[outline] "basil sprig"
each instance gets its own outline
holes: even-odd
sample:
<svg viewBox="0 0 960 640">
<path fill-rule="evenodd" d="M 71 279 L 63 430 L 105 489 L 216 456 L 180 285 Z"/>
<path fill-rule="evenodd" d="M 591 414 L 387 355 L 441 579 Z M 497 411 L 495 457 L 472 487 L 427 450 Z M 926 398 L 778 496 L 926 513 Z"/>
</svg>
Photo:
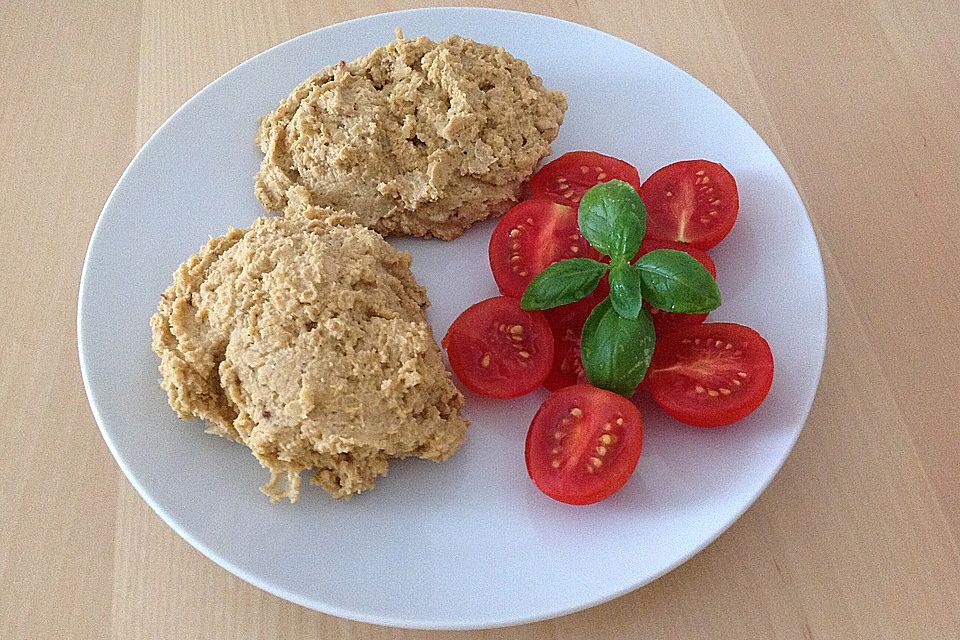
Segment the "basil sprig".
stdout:
<svg viewBox="0 0 960 640">
<path fill-rule="evenodd" d="M 646 208 L 640 197 L 630 184 L 620 180 L 614 180 L 596 185 L 587 191 L 581 199 L 578 211 L 578 224 L 584 238 L 599 252 L 612 258 L 632 259 L 639 249 L 646 229 Z"/>
<path fill-rule="evenodd" d="M 572 258 L 552 264 L 534 278 L 527 287 L 521 299 L 521 307 L 530 310 L 542 310 L 574 302 L 590 294 L 597 286 L 601 278 L 608 269 L 608 265 L 589 258 Z"/>
<path fill-rule="evenodd" d="M 636 319 L 642 308 L 642 275 L 640 271 L 625 261 L 611 270 L 609 279 L 611 291 L 609 297 L 616 312 L 625 318 Z"/>
<path fill-rule="evenodd" d="M 670 249 L 658 249 L 641 256 L 632 268 L 637 271 L 643 298 L 653 306 L 663 310 L 682 313 L 706 313 L 717 308 L 721 301 L 720 292 L 715 280 L 702 264 L 686 252 Z"/>
<path fill-rule="evenodd" d="M 608 389 L 629 398 L 643 379 L 653 354 L 656 337 L 650 313 L 641 308 L 636 318 L 626 318 L 617 313 L 609 297 L 599 303 L 588 317 L 583 327 L 581 343 L 581 356 L 584 369 L 591 383 L 598 387 Z"/>
<path fill-rule="evenodd" d="M 581 354 L 585 372 L 591 384 L 629 397 L 643 379 L 653 354 L 656 337 L 651 316 L 643 306 L 643 301 L 661 310 L 684 313 L 705 313 L 716 309 L 721 303 L 719 288 L 707 269 L 686 252 L 668 249 L 653 250 L 630 264 L 639 249 L 645 233 L 647 213 L 644 204 L 632 186 L 619 179 L 593 186 L 584 195 L 579 205 L 578 222 L 582 235 L 596 250 L 610 259 L 609 264 L 588 258 L 573 258 L 552 264 L 534 278 L 525 291 L 520 306 L 529 310 L 542 310 L 569 304 L 585 297 L 594 291 L 603 275 L 609 272 L 610 294 L 594 308 L 584 325 L 581 337 Z"/>
</svg>

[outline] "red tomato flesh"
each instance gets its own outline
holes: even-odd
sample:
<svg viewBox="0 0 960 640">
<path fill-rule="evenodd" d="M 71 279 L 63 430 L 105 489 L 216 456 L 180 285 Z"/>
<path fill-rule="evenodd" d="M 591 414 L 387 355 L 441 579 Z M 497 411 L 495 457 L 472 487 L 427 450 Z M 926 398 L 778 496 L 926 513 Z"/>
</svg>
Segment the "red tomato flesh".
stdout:
<svg viewBox="0 0 960 640">
<path fill-rule="evenodd" d="M 542 385 L 551 391 L 576 384 L 585 379 L 581 358 L 581 337 L 583 326 L 590 313 L 609 293 L 609 283 L 606 275 L 592 294 L 579 301 L 544 311 L 545 316 L 551 328 L 554 338 L 554 361 L 550 372 Z"/>
<path fill-rule="evenodd" d="M 750 414 L 763 402 L 772 384 L 774 372 L 773 356 L 767 341 L 752 328 L 733 323 L 707 323 L 691 327 L 681 328 L 657 340 L 655 351 L 646 380 L 653 399 L 665 412 L 683 423 L 703 427 L 715 427 L 732 423 Z"/>
<path fill-rule="evenodd" d="M 638 408 L 627 399 L 614 393 L 588 385 L 575 385 L 553 392 L 544 402 L 533 419 L 526 439 L 525 456 L 528 473 L 539 489 L 548 496 L 563 503 L 578 505 L 595 503 L 613 494 L 625 484 L 635 469 L 642 450 L 642 419 Z"/>
<path fill-rule="evenodd" d="M 616 179 L 623 180 L 639 191 L 641 183 L 638 172 L 632 165 L 613 157 L 590 151 L 577 151 L 564 154 L 545 165 L 530 179 L 529 188 L 534 197 L 547 198 L 558 203 L 576 207 L 585 192 L 597 184 Z"/>
<path fill-rule="evenodd" d="M 545 199 L 532 199 L 520 203 L 509 210 L 500 221 L 492 233 L 489 246 L 489 259 L 494 278 L 502 295 L 520 298 L 532 279 L 552 263 L 569 258 L 584 257 L 599 259 L 599 255 L 581 235 L 577 221 L 577 210 Z"/>
<path fill-rule="evenodd" d="M 452 370 L 463 384 L 474 393 L 495 398 L 512 398 L 526 394 L 541 385 L 549 372 L 553 361 L 554 342 L 550 327 L 542 313 L 522 310 L 516 299 L 501 296 L 482 301 L 471 306 L 458 316 L 441 342 L 447 351 Z"/>
<path fill-rule="evenodd" d="M 705 321 L 709 314 L 689 314 L 664 311 L 645 303 L 645 306 L 650 313 L 658 336 L 663 335 L 678 328 L 697 325 Z M 717 274 L 716 266 L 712 258 L 704 251 L 687 244 L 645 237 L 634 261 L 641 256 L 656 249 L 672 249 L 686 252 L 696 259 L 716 278 Z"/>
<path fill-rule="evenodd" d="M 674 163 L 660 169 L 650 176 L 641 186 L 639 193 L 647 209 L 647 234 L 652 238 L 686 243 L 707 251 L 726 237 L 734 225 L 739 210 L 739 197 L 735 179 L 721 164 L 703 160 L 689 160 Z"/>
</svg>

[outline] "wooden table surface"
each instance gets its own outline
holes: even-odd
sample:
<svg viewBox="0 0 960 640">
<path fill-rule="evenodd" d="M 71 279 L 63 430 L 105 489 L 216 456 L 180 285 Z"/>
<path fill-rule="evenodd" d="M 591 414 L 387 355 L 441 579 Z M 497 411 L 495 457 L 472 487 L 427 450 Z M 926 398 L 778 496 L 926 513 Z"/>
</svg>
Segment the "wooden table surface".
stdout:
<svg viewBox="0 0 960 640">
<path fill-rule="evenodd" d="M 960 6 L 956 1 L 878 0 L 703 0 L 582 0 L 576 3 L 524 0 L 508 6 L 589 24 L 641 45 L 693 73 L 737 109 L 762 135 L 790 171 L 812 216 L 824 255 L 829 291 L 829 343 L 819 394 L 795 450 L 768 490 L 732 528 L 687 564 L 646 587 L 601 606 L 559 619 L 505 630 L 476 632 L 473 637 L 707 639 L 782 638 L 960 639 L 960 253 L 960 119 Z M 0 406 L 4 406 L 0 448 L 0 638 L 466 637 L 471 633 L 424 633 L 364 625 L 318 614 L 259 591 L 204 558 L 163 523 L 136 493 L 107 452 L 87 405 L 78 371 L 75 329 L 77 289 L 84 252 L 102 205 L 135 151 L 175 108 L 217 76 L 269 46 L 318 27 L 358 16 L 420 4 L 374 0 L 320 2 L 263 0 L 229 3 L 147 1 L 0 3 L 0 216 Z"/>
</svg>

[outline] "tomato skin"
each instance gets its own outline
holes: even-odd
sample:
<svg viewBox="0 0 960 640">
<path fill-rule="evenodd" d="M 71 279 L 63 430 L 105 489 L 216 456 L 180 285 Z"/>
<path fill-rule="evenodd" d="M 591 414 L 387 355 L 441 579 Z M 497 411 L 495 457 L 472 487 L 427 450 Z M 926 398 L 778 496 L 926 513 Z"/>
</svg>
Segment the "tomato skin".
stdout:
<svg viewBox="0 0 960 640">
<path fill-rule="evenodd" d="M 528 474 L 541 491 L 557 501 L 573 505 L 584 505 L 598 502 L 622 488 L 634 471 L 642 451 L 643 439 L 643 424 L 639 409 L 627 399 L 614 393 L 585 384 L 563 388 L 551 394 L 544 402 L 534 417 L 526 437 L 525 458 Z"/>
<path fill-rule="evenodd" d="M 703 322 L 708 318 L 708 313 L 698 314 L 691 314 L 670 312 L 655 308 L 645 302 L 645 306 L 650 313 L 658 336 L 663 335 L 679 328 L 694 326 Z M 633 262 L 643 255 L 657 249 L 672 249 L 686 252 L 696 259 L 716 278 L 717 274 L 716 265 L 708 253 L 691 245 L 677 242 L 652 238 L 645 238 Z"/>
<path fill-rule="evenodd" d="M 647 234 L 652 238 L 688 243 L 702 250 L 710 249 L 726 237 L 734 225 L 739 209 L 739 195 L 735 179 L 722 165 L 705 160 L 686 160 L 667 165 L 652 174 L 641 186 L 639 193 L 647 209 Z"/>
<path fill-rule="evenodd" d="M 655 402 L 669 415 L 686 424 L 702 427 L 718 427 L 738 421 L 751 413 L 763 402 L 771 387 L 774 374 L 773 356 L 767 341 L 751 328 L 733 323 L 706 323 L 692 327 L 681 328 L 657 340 L 656 348 L 645 382 Z"/>
<path fill-rule="evenodd" d="M 504 215 L 492 233 L 488 249 L 488 255 L 492 273 L 501 293 L 506 296 L 520 298 L 530 281 L 545 268 L 556 261 L 575 257 L 600 258 L 599 254 L 581 235 L 577 222 L 577 209 L 540 198 L 536 198 L 518 203 Z"/>
<path fill-rule="evenodd" d="M 688 327 L 696 326 L 705 322 L 708 316 L 708 313 L 698 314 L 689 314 L 669 312 L 657 309 L 649 305 L 646 306 L 651 315 L 657 336 L 664 336 L 675 331 Z"/>
<path fill-rule="evenodd" d="M 460 314 L 450 327 L 441 343 L 447 352 L 451 368 L 463 385 L 475 393 L 489 397 L 505 399 L 521 396 L 540 386 L 550 371 L 553 362 L 554 339 L 549 325 L 541 312 L 523 310 L 516 299 L 500 296 L 476 303 Z"/>
<path fill-rule="evenodd" d="M 575 151 L 565 153 L 542 167 L 530 180 L 528 186 L 529 190 L 535 197 L 548 198 L 558 203 L 575 207 L 588 189 L 597 184 L 615 179 L 623 180 L 639 191 L 641 183 L 637 170 L 627 162 L 613 157 L 590 151 Z"/>
</svg>

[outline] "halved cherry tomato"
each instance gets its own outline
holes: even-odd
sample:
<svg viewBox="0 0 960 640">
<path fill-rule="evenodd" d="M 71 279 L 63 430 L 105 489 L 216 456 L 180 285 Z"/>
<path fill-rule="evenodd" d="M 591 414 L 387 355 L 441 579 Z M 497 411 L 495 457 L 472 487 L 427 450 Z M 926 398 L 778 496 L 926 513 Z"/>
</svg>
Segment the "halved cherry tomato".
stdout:
<svg viewBox="0 0 960 640">
<path fill-rule="evenodd" d="M 500 221 L 492 233 L 489 246 L 489 260 L 494 277 L 502 294 L 513 297 L 520 298 L 530 281 L 545 268 L 556 261 L 574 257 L 586 257 L 598 259 L 599 255 L 581 235 L 577 221 L 577 210 L 545 199 L 532 199 L 520 203 L 509 210 Z"/>
<path fill-rule="evenodd" d="M 551 369 L 543 384 L 546 389 L 553 391 L 576 383 L 583 370 L 580 352 L 582 329 L 585 319 L 571 313 L 554 312 L 546 312 L 554 338 L 554 357 Z"/>
<path fill-rule="evenodd" d="M 773 356 L 767 341 L 752 328 L 733 323 L 708 323 L 691 327 L 683 328 L 658 339 L 646 382 L 654 400 L 667 413 L 683 423 L 704 427 L 722 426 L 737 421 L 754 411 L 766 397 L 772 384 L 774 372 Z"/>
<path fill-rule="evenodd" d="M 581 358 L 581 337 L 583 326 L 590 313 L 609 293 L 609 283 L 606 275 L 592 294 L 576 302 L 544 311 L 546 317 L 554 336 L 554 358 L 551 371 L 542 385 L 551 391 L 576 384 L 585 378 Z"/>
<path fill-rule="evenodd" d="M 525 457 L 528 473 L 539 489 L 549 497 L 568 504 L 581 505 L 594 503 L 611 495 L 622 487 L 634 471 L 642 450 L 642 419 L 639 410 L 627 399 L 614 393 L 587 385 L 576 385 L 556 391 L 547 398 L 534 417 L 526 438 Z"/>
<path fill-rule="evenodd" d="M 647 234 L 653 238 L 687 243 L 701 249 L 706 250 L 718 244 L 730 231 L 735 223 L 739 207 L 739 200 L 736 182 L 732 175 L 720 164 L 704 160 L 688 160 L 674 163 L 660 169 L 650 176 L 641 186 L 639 193 L 647 209 Z"/>
<path fill-rule="evenodd" d="M 697 325 L 705 321 L 709 314 L 688 314 L 663 311 L 645 303 L 645 306 L 651 314 L 658 337 L 678 328 Z M 644 238 L 642 245 L 634 261 L 641 256 L 656 249 L 673 249 L 687 252 L 701 263 L 715 279 L 717 274 L 716 266 L 712 258 L 704 251 L 687 244 L 651 238 Z"/>
<path fill-rule="evenodd" d="M 522 310 L 516 299 L 500 296 L 476 303 L 461 313 L 451 326 L 441 343 L 447 351 L 452 370 L 466 387 L 477 394 L 497 398 L 514 398 L 529 392 L 541 385 L 549 372 L 553 361 L 554 343 L 550 327 L 542 313 Z"/>
<path fill-rule="evenodd" d="M 615 179 L 623 180 L 638 190 L 641 183 L 638 172 L 632 165 L 613 157 L 590 151 L 577 151 L 564 154 L 545 165 L 530 179 L 529 188 L 534 197 L 548 198 L 558 203 L 576 207 L 585 192 L 597 184 Z"/>
</svg>

